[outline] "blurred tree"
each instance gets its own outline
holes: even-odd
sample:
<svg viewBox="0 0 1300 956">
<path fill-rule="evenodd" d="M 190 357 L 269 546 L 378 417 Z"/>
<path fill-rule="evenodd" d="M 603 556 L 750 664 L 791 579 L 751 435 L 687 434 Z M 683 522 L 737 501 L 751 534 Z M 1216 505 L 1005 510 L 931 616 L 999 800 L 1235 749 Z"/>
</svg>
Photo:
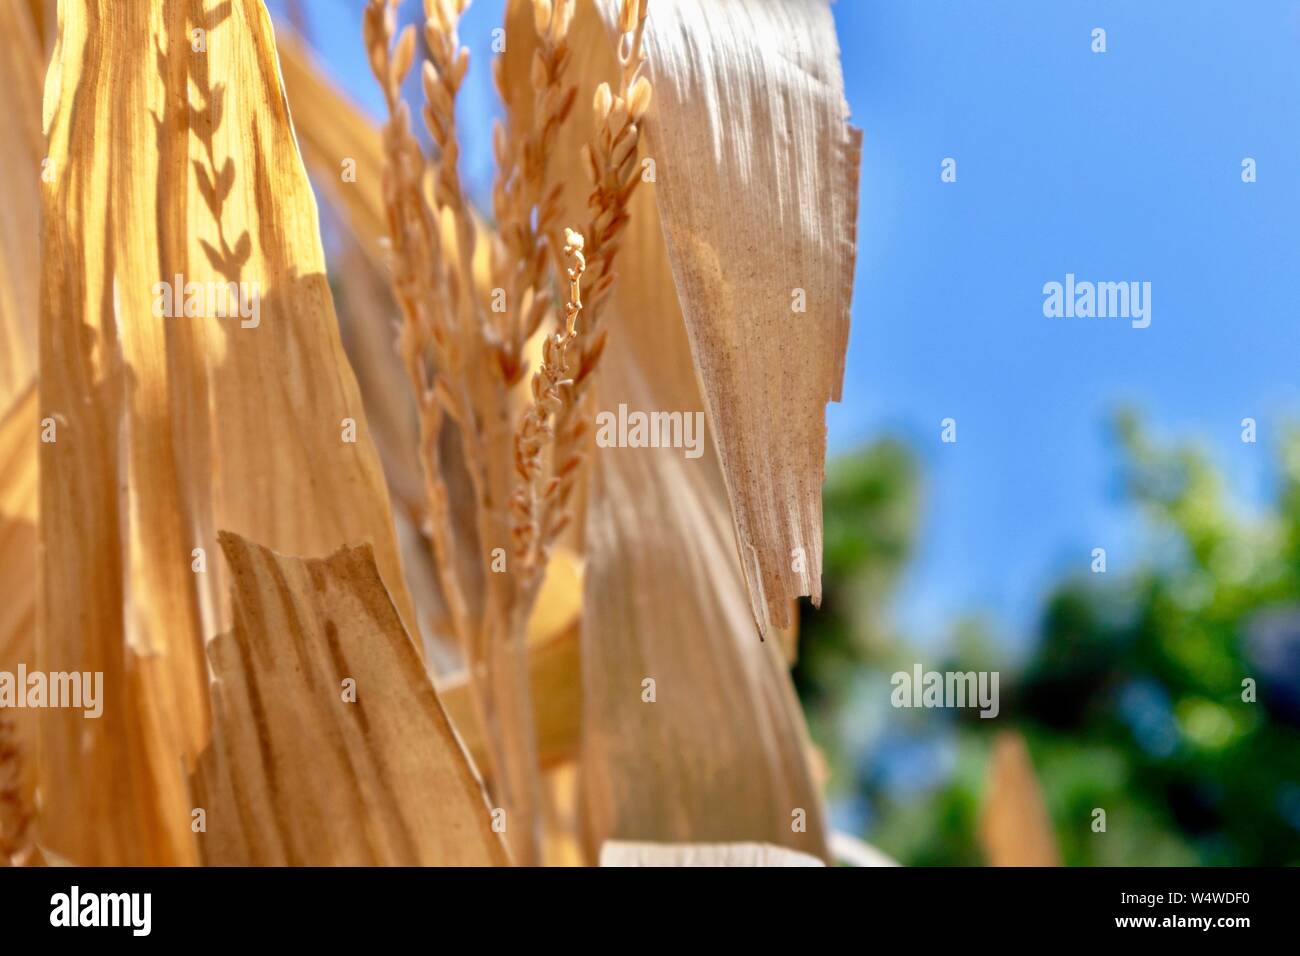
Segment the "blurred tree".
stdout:
<svg viewBox="0 0 1300 956">
<path fill-rule="evenodd" d="M 904 864 L 981 862 L 976 833 L 992 733 L 1011 724 L 1025 734 L 1066 864 L 1078 865 L 1155 864 L 1259 865 L 1300 863 L 1300 431 L 1285 436 L 1276 504 L 1263 515 L 1249 518 L 1234 514 L 1220 475 L 1204 453 L 1191 446 L 1152 443 L 1131 413 L 1116 420 L 1125 492 L 1152 531 L 1148 558 L 1129 574 L 1071 576 L 1050 589 L 1030 657 L 1016 674 L 1001 666 L 1002 716 L 983 722 L 971 711 L 896 711 L 888 706 L 889 674 L 920 659 L 935 670 L 980 670 L 1002 657 L 977 619 L 957 622 L 946 652 L 920 651 L 891 629 L 886 611 L 889 596 L 912 549 L 918 506 L 916 464 L 904 446 L 885 441 L 837 463 L 828 476 L 826 594 L 822 612 L 805 613 L 797 680 L 831 773 L 832 811 Z M 1106 832 L 1093 830 L 1098 810 L 1105 810 Z"/>
<path fill-rule="evenodd" d="M 1061 583 L 1048 599 L 1038 651 L 1014 689 L 1012 712 L 1032 727 L 1058 831 L 1068 861 L 1077 864 L 1192 862 L 1213 865 L 1268 865 L 1300 863 L 1300 722 L 1295 705 L 1300 678 L 1300 432 L 1284 436 L 1278 500 L 1264 515 L 1248 519 L 1233 512 L 1221 475 L 1204 453 L 1189 445 L 1161 446 L 1151 441 L 1130 412 L 1117 420 L 1126 491 L 1155 531 L 1154 554 L 1144 566 L 1111 585 L 1076 579 Z M 1055 776 L 1054 765 L 1082 743 L 1119 759 L 1119 772 L 1090 786 L 1086 778 Z M 1107 808 L 1107 833 L 1092 833 L 1089 816 L 1094 808 Z"/>
</svg>

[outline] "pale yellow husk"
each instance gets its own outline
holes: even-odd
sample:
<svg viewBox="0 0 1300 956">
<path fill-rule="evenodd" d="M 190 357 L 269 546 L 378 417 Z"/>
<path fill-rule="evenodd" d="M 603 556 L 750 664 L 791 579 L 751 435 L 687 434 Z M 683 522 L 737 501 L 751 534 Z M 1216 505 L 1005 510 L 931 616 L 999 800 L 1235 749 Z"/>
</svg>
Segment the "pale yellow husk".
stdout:
<svg viewBox="0 0 1300 956">
<path fill-rule="evenodd" d="M 828 2 L 816 0 L 756 4 L 739 0 L 653 0 L 646 40 L 656 105 L 647 127 L 649 152 L 656 161 L 658 210 L 678 295 L 731 502 L 740 553 L 757 621 L 764 631 L 789 624 L 790 598 L 805 594 L 820 604 L 822 537 L 821 489 L 826 451 L 825 405 L 840 398 L 854 267 L 860 133 L 849 127 L 835 30 Z M 704 23 L 709 42 L 699 42 Z"/>
</svg>

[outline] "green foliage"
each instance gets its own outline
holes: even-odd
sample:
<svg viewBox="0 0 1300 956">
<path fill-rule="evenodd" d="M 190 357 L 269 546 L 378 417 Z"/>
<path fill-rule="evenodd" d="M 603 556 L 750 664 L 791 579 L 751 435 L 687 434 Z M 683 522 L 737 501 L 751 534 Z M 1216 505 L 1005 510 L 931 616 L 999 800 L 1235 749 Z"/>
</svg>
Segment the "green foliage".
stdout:
<svg viewBox="0 0 1300 956">
<path fill-rule="evenodd" d="M 824 488 L 824 580 L 831 585 L 825 592 L 821 611 L 809 616 L 805 606 L 804 623 L 816 630 L 816 641 L 801 642 L 802 657 L 794 677 L 807 706 L 817 712 L 825 705 L 839 705 L 858 673 L 858 664 L 881 649 L 888 633 L 887 598 L 911 554 L 919 508 L 919 473 L 912 456 L 901 443 L 886 440 L 831 463 Z"/>
<path fill-rule="evenodd" d="M 1142 562 L 1127 574 L 1081 575 L 1058 582 L 1046 597 L 1035 643 L 1022 667 L 1012 670 L 1001 647 L 975 619 L 958 623 L 938 669 L 1001 671 L 1002 717 L 983 722 L 968 712 L 892 710 L 888 703 L 891 672 L 937 655 L 918 650 L 890 626 L 887 600 L 912 550 L 918 504 L 915 462 L 902 446 L 885 441 L 838 463 L 828 480 L 826 500 L 827 556 L 824 611 L 804 614 L 798 682 L 832 773 L 832 796 L 841 811 L 859 815 L 865 836 L 907 864 L 979 863 L 977 831 L 991 733 L 1012 725 L 1027 738 L 1065 862 L 1076 865 L 1159 864 L 1300 864 L 1300 433 L 1285 438 L 1275 506 L 1253 518 L 1234 513 L 1220 474 L 1204 453 L 1191 446 L 1152 443 L 1132 414 L 1117 421 L 1125 491 L 1149 536 Z M 1091 828 L 1095 808 L 1106 810 L 1106 833 Z M 1256 682 L 1257 700 L 1244 700 L 1246 679 Z"/>
</svg>

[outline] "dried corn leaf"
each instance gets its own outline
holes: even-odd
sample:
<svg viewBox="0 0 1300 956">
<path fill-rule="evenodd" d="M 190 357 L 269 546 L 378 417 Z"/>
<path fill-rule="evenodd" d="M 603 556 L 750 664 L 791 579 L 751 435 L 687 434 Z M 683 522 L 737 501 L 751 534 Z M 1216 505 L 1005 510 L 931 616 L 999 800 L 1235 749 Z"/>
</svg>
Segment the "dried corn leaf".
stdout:
<svg viewBox="0 0 1300 956">
<path fill-rule="evenodd" d="M 468 703 L 468 689 L 458 671 L 463 666 L 426 540 L 413 532 L 424 524 L 426 496 L 418 449 L 415 407 L 406 373 L 394 344 L 395 306 L 387 287 L 386 215 L 380 186 L 384 162 L 380 130 L 332 83 L 305 43 L 282 36 L 279 45 L 286 89 L 306 164 L 315 182 L 352 233 L 343 243 L 345 268 L 335 271 L 345 348 L 356 372 L 394 501 L 408 584 L 419 613 L 430 665 L 437 674 L 449 674 L 447 709 L 479 765 L 486 769 L 483 734 Z M 486 584 L 471 481 L 462 464 L 462 447 L 456 423 L 446 418 L 439 447 L 456 541 L 457 578 L 472 617 L 482 615 Z M 540 629 L 544 639 L 562 637 L 566 640 L 539 650 L 540 658 L 531 664 L 535 692 L 577 692 L 576 603 L 581 601 L 580 587 L 572 589 L 572 599 L 548 586 L 538 600 L 530 632 Z M 544 764 L 571 758 L 576 747 L 578 704 L 576 696 L 538 701 L 539 743 Z M 484 298 L 490 285 L 489 230 L 476 220 L 475 280 Z M 443 216 L 443 252 L 454 259 L 460 245 L 453 218 Z M 554 556 L 546 580 L 567 579 L 571 563 L 563 553 Z M 535 368 L 540 359 L 542 331 L 526 346 L 527 362 Z M 522 401 L 532 401 L 526 374 L 517 386 Z"/>
<path fill-rule="evenodd" d="M 672 269 L 730 495 L 742 561 L 756 617 L 764 631 L 789 623 L 790 598 L 805 594 L 820 604 L 822 559 L 822 487 L 826 449 L 825 404 L 840 398 L 854 263 L 860 133 L 849 128 L 834 24 L 827 0 L 756 4 L 738 0 L 654 0 L 645 37 L 655 101 L 646 125 L 649 152 L 656 164 L 658 207 Z"/>
<path fill-rule="evenodd" d="M 580 712 L 581 684 L 579 631 L 575 623 L 570 628 L 529 644 L 529 678 L 539 762 L 545 769 L 570 760 L 577 755 L 580 738 Z M 446 709 L 478 767 L 488 767 L 488 756 L 481 729 L 476 721 L 467 676 L 461 672 L 450 677 L 438 687 Z"/>
<path fill-rule="evenodd" d="M 385 267 L 376 266 L 361 250 L 361 243 L 350 235 L 340 241 L 341 250 L 330 266 L 337 277 L 339 318 L 344 346 L 351 364 L 356 373 L 371 429 L 396 507 L 418 524 L 425 505 L 425 490 L 419 455 L 419 438 L 416 405 L 395 347 L 397 312 L 389 288 Z"/>
<path fill-rule="evenodd" d="M 543 840 L 542 859 L 545 866 L 579 867 L 585 865 L 580 837 L 579 810 L 578 806 L 579 776 L 576 762 L 566 762 L 545 770 L 542 778 L 543 790 Z"/>
<path fill-rule="evenodd" d="M 395 347 L 397 309 L 390 291 L 385 267 L 366 253 L 355 231 L 355 221 L 340 207 L 327 202 L 326 211 L 334 213 L 335 222 L 347 219 L 330 262 L 342 340 L 350 365 L 355 371 L 367 418 L 390 491 L 406 580 L 418 617 L 423 645 L 434 669 L 444 669 L 440 663 L 454 647 L 445 618 L 445 607 L 437 582 L 428 541 L 420 531 L 426 508 L 425 486 L 419 455 L 417 411 L 407 377 Z M 311 126 L 299 117 L 294 120 L 301 141 L 309 143 Z M 322 172 L 312 166 L 309 150 L 307 164 L 320 184 Z"/>
<path fill-rule="evenodd" d="M 582 567 L 571 550 L 561 547 L 553 553 L 528 625 L 528 660 L 530 689 L 539 760 L 544 769 L 575 759 L 579 747 L 581 680 L 579 660 L 579 626 L 582 596 Z M 482 731 L 475 718 L 467 674 L 462 669 L 439 684 L 439 692 L 446 709 L 478 767 L 487 768 L 488 762 Z"/>
<path fill-rule="evenodd" d="M 283 30 L 277 44 L 286 89 L 303 157 L 313 178 L 333 204 L 343 210 L 351 229 L 373 264 L 386 273 L 388 257 L 382 245 L 388 229 L 382 189 L 385 160 L 380 130 L 355 104 L 348 100 L 328 78 L 301 39 Z M 391 328 L 384 328 L 391 340 Z"/>
<path fill-rule="evenodd" d="M 29 766 L 34 757 L 24 746 L 24 738 L 30 738 L 30 726 L 20 726 L 20 722 L 30 725 L 30 721 L 23 721 L 23 713 L 4 709 L 0 711 L 0 868 L 23 864 L 32 849 L 32 823 L 34 812 L 32 777 Z"/>
<path fill-rule="evenodd" d="M 43 0 L 29 4 L 0 3 L 0 120 L 0 180 L 17 186 L 0 206 L 0 595 L 0 670 L 14 673 L 21 664 L 35 670 L 36 558 L 38 508 L 36 351 L 39 290 L 39 179 L 45 144 L 40 126 L 41 79 L 44 69 L 42 26 L 46 9 Z M 36 731 L 34 710 L 0 711 L 0 865 L 26 859 L 30 854 L 35 801 Z"/>
<path fill-rule="evenodd" d="M 313 179 L 348 226 L 365 259 L 349 254 L 341 276 L 345 346 L 358 376 L 390 486 L 397 503 L 417 527 L 422 525 L 426 503 L 423 476 L 416 454 L 418 443 L 415 407 L 407 375 L 394 345 L 397 309 L 388 290 L 387 213 L 381 192 L 385 161 L 380 128 L 338 89 L 300 38 L 286 37 L 279 42 L 285 85 L 304 157 Z M 445 420 L 438 454 L 445 467 L 450 509 L 454 517 L 460 580 L 468 606 L 478 615 L 485 597 L 482 562 L 472 557 L 483 552 L 477 541 L 471 484 L 461 465 L 461 443 L 454 421 Z M 425 580 L 411 585 L 423 616 L 431 621 L 430 636 L 434 652 L 454 646 L 443 600 L 428 574 Z M 473 273 L 481 295 L 486 296 L 490 284 L 488 228 L 477 222 Z M 453 218 L 442 217 L 442 251 L 454 261 L 460 244 Z M 428 564 L 427 547 L 409 539 L 404 553 L 413 573 Z M 520 384 L 521 394 L 526 394 L 527 377 Z"/>
<path fill-rule="evenodd" d="M 454 640 L 427 539 L 417 530 L 425 524 L 427 498 L 419 450 L 417 415 L 408 377 L 395 348 L 395 309 L 384 270 L 360 252 L 360 243 L 349 236 L 341 241 L 342 252 L 333 265 L 337 283 L 340 321 L 345 349 L 358 378 L 366 410 L 396 510 L 408 585 L 418 609 L 431 664 L 442 674 L 459 667 L 459 648 Z M 469 607 L 480 609 L 484 598 L 484 574 L 474 519 L 475 511 L 472 484 L 461 463 L 462 445 L 454 421 L 445 420 L 439 447 L 456 537 L 466 544 L 458 550 L 459 578 Z M 570 624 L 566 619 L 552 629 L 557 632 Z M 573 610 L 562 604 L 562 612 L 571 615 Z M 299 131 L 307 124 L 295 120 Z"/>
<path fill-rule="evenodd" d="M 530 691 L 540 764 L 546 769 L 575 758 L 579 747 L 581 680 L 579 660 L 579 629 L 582 595 L 582 568 L 575 554 L 562 546 L 553 552 L 528 625 L 528 660 Z M 473 710 L 468 677 L 463 670 L 450 676 L 438 687 L 444 706 L 479 768 L 488 766 L 486 746 Z"/>
<path fill-rule="evenodd" d="M 797 851 L 760 843 L 699 844 L 666 844 L 608 841 L 601 847 L 600 866 L 605 867 L 818 867 L 826 865 L 819 859 Z"/>
<path fill-rule="evenodd" d="M 341 210 L 352 232 L 373 264 L 386 274 L 388 225 L 382 190 L 385 158 L 380 127 L 368 117 L 334 84 L 301 39 L 288 34 L 278 41 L 285 86 L 304 160 L 312 176 L 334 205 Z M 476 241 L 473 275 L 482 296 L 489 287 L 489 229 L 475 215 Z M 458 245 L 455 222 L 447 219 L 441 220 L 443 250 L 450 258 L 454 272 Z M 432 183 L 427 196 L 432 203 Z"/>
<path fill-rule="evenodd" d="M 60 6 L 59 33 L 44 92 L 52 178 L 44 190 L 40 351 L 41 412 L 58 420 L 58 441 L 41 445 L 41 536 L 45 556 L 37 651 L 46 669 L 104 672 L 103 719 L 85 721 L 77 710 L 42 713 L 41 840 L 53 851 L 85 864 L 179 863 L 196 859 L 184 767 L 207 742 L 204 639 L 229 627 L 229 608 L 216 546 L 217 527 L 248 533 L 286 553 L 320 554 L 351 542 L 372 542 L 382 576 L 405 622 L 413 622 L 393 537 L 387 494 L 351 372 L 343 355 L 324 269 L 315 205 L 288 120 L 269 19 L 259 0 L 123 4 L 102 0 L 75 0 Z M 220 318 L 232 303 L 231 283 L 239 292 L 240 311 Z"/>
<path fill-rule="evenodd" d="M 1059 866 L 1060 859 L 1051 824 L 1029 754 L 1022 737 L 1015 732 L 1004 732 L 997 737 L 991 752 L 985 803 L 980 825 L 980 840 L 990 866 Z"/>
<path fill-rule="evenodd" d="M 680 448 L 591 448 L 593 471 L 586 523 L 587 560 L 582 634 L 583 712 L 582 784 L 588 853 L 610 839 L 681 843 L 763 841 L 827 857 L 820 798 L 810 776 L 803 719 L 776 641 L 761 642 L 754 627 L 719 459 L 708 441 L 701 458 L 687 459 Z M 653 184 L 646 183 L 633 196 L 630 225 L 614 268 L 620 276 L 604 319 L 610 338 L 597 376 L 598 409 L 696 412 L 704 408 L 660 227 Z M 574 21 L 569 76 L 579 83 L 578 102 L 590 102 L 597 82 L 618 76 L 612 43 L 589 2 L 583 2 Z M 514 2 L 509 12 L 507 68 L 524 82 L 531 52 L 528 5 Z M 591 128 L 575 118 L 559 136 L 557 169 L 578 170 L 578 150 Z M 561 222 L 584 223 L 587 214 L 585 191 L 571 175 Z"/>
<path fill-rule="evenodd" d="M 15 673 L 21 663 L 33 670 L 37 580 L 36 567 L 37 511 L 37 414 L 36 389 L 33 383 L 0 418 L 0 594 L 0 671 Z M 35 740 L 35 712 L 27 709 L 0 710 L 0 864 L 26 849 L 34 810 L 36 745 Z"/>
<path fill-rule="evenodd" d="M 195 780 L 195 803 L 206 811 L 206 831 L 199 838 L 205 863 L 221 865 L 500 865 L 508 862 L 480 783 L 459 744 L 380 577 L 370 546 L 343 549 L 323 560 L 286 557 L 232 534 L 221 534 L 221 544 L 232 573 L 234 627 L 207 647 L 213 672 L 213 744 L 203 756 Z"/>
<path fill-rule="evenodd" d="M 37 579 L 36 554 L 38 509 L 37 439 L 38 425 L 36 386 L 32 384 L 0 418 L 0 585 L 5 597 L 0 603 L 0 670 L 13 670 L 13 665 L 21 661 L 33 666 Z"/>
<path fill-rule="evenodd" d="M 35 30 L 35 34 L 43 50 L 47 50 L 52 47 L 57 30 L 57 12 L 58 0 L 26 0 L 30 20 Z M 44 65 L 44 57 L 41 64 Z"/>
<path fill-rule="evenodd" d="M 379 128 L 329 80 L 301 38 L 285 31 L 277 42 L 287 95 L 303 158 L 311 177 L 346 227 L 338 279 L 341 290 L 340 312 L 345 347 L 357 376 L 393 496 L 413 517 L 424 504 L 424 485 L 418 458 L 418 430 L 416 406 L 395 346 L 398 311 L 389 288 L 387 256 L 384 244 L 388 226 L 381 188 L 385 161 Z"/>
<path fill-rule="evenodd" d="M 37 322 L 39 295 L 39 190 L 44 144 L 41 128 L 41 82 L 44 61 L 39 29 L 26 5 L 11 1 L 0 3 L 0 141 L 0 181 L 9 186 L 0 205 L 0 410 L 8 410 L 34 379 L 37 366 Z"/>
<path fill-rule="evenodd" d="M 799 644 L 799 615 L 796 600 L 792 605 L 790 612 L 790 620 L 788 625 L 776 628 L 774 632 L 775 638 L 781 647 L 787 665 L 793 667 L 798 662 Z"/>
<path fill-rule="evenodd" d="M 760 642 L 754 633 L 719 475 L 700 461 L 685 462 L 671 454 L 602 448 L 595 473 L 587 529 L 590 559 L 582 644 L 584 734 L 583 765 L 587 814 L 592 833 L 635 839 L 732 841 L 756 837 L 822 855 L 824 851 L 820 799 L 812 783 L 805 754 L 806 732 L 778 645 Z M 629 384 L 638 369 L 611 336 L 604 369 Z M 645 408 L 656 392 L 620 388 L 610 402 L 627 401 Z"/>
</svg>

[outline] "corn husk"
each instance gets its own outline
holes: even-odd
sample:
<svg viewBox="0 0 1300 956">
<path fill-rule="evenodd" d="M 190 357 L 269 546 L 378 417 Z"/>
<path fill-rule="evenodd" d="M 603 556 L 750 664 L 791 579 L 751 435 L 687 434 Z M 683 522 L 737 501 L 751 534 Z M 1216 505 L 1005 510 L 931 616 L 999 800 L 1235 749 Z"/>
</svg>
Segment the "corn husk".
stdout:
<svg viewBox="0 0 1300 956">
<path fill-rule="evenodd" d="M 31 665 L 34 659 L 37 578 L 36 557 L 37 521 L 37 419 L 36 389 L 33 382 L 0 418 L 0 577 L 5 597 L 0 603 L 0 671 L 15 673 L 20 663 Z M 35 810 L 36 730 L 34 710 L 0 710 L 0 866 L 29 849 Z"/>
<path fill-rule="evenodd" d="M 38 27 L 24 3 L 8 2 L 0 5 L 0 32 L 5 50 L 0 59 L 0 181 L 10 185 L 0 206 L 0 410 L 9 410 L 35 378 L 37 363 L 37 321 L 39 294 L 39 247 L 40 183 L 44 145 L 40 122 L 40 81 L 43 71 L 43 55 Z"/>
<path fill-rule="evenodd" d="M 729 495 L 740 554 L 756 618 L 764 632 L 790 624 L 790 599 L 805 594 L 820 604 L 822 535 L 821 489 L 826 449 L 825 404 L 841 397 L 854 263 L 860 133 L 848 127 L 837 39 L 828 3 L 817 0 L 762 4 L 733 0 L 654 0 L 645 36 L 655 100 L 646 127 L 649 154 L 655 159 L 657 206 L 672 273 Z M 707 22 L 706 43 L 698 26 Z"/>
<path fill-rule="evenodd" d="M 47 670 L 103 671 L 106 702 L 102 720 L 85 720 L 75 710 L 41 714 L 41 839 L 50 850 L 83 864 L 189 863 L 197 859 L 184 771 L 207 742 L 207 681 L 203 641 L 232 624 L 216 538 L 218 527 L 248 534 L 287 554 L 325 554 L 345 544 L 372 543 L 382 579 L 408 630 L 414 623 L 393 537 L 387 494 L 354 381 L 342 352 L 326 277 L 315 206 L 288 119 L 269 18 L 258 0 L 235 0 L 199 14 L 197 6 L 78 0 L 60 7 L 59 34 L 46 82 L 44 110 L 53 178 L 44 188 L 40 357 L 41 411 L 58 419 L 58 441 L 41 445 L 41 542 L 45 551 L 37 655 Z M 243 282 L 260 293 L 260 323 L 243 328 L 241 318 L 155 316 L 156 284 L 179 276 L 192 283 Z M 202 548 L 207 568 L 196 572 L 194 548 Z M 355 441 L 347 440 L 344 419 L 355 421 Z"/>
<path fill-rule="evenodd" d="M 233 629 L 208 645 L 213 673 L 213 741 L 196 774 L 195 804 L 206 811 L 205 830 L 198 837 L 204 863 L 221 865 L 502 865 L 508 861 L 480 783 L 459 744 L 380 577 L 370 546 L 342 549 L 324 560 L 282 556 L 235 535 L 222 535 L 222 547 L 232 571 Z"/>
<path fill-rule="evenodd" d="M 588 852 L 610 839 L 679 843 L 763 841 L 827 858 L 821 801 L 808 768 L 804 722 L 777 641 L 761 642 L 746 588 L 721 460 L 709 441 L 701 458 L 688 461 L 679 449 L 592 449 L 592 474 L 585 525 L 587 561 L 582 639 L 583 697 L 582 793 Z M 706 406 L 673 279 L 675 265 L 664 242 L 657 184 L 641 183 L 632 199 L 631 222 L 614 268 L 619 277 L 604 321 L 610 336 L 597 378 L 598 409 L 702 411 Z M 578 84 L 578 102 L 590 102 L 597 83 L 617 77 L 612 38 L 593 17 L 591 4 L 580 2 L 573 29 L 569 74 Z M 532 50 L 516 38 L 530 35 L 525 6 L 514 2 L 510 9 L 506 70 L 525 71 Z M 575 162 L 587 130 L 572 122 L 560 138 L 556 163 Z M 564 194 L 564 222 L 585 222 L 586 191 L 571 181 Z M 661 177 L 686 157 L 655 156 Z M 652 105 L 647 127 L 653 153 L 658 109 Z M 644 699 L 648 680 L 654 681 L 654 703 Z M 722 35 L 719 44 L 744 43 L 744 38 Z M 656 14 L 672 3 L 655 3 Z"/>
<path fill-rule="evenodd" d="M 280 62 L 304 160 L 313 177 L 332 204 L 342 209 L 353 235 L 376 268 L 386 273 L 387 254 L 383 244 L 388 230 L 382 190 L 385 159 L 379 128 L 330 81 L 323 66 L 315 59 L 301 38 L 286 30 L 276 39 Z"/>
<path fill-rule="evenodd" d="M 39 182 L 44 145 L 40 124 L 40 84 L 44 63 L 42 31 L 46 9 L 43 2 L 0 4 L 0 31 L 5 53 L 0 59 L 0 179 L 15 186 L 0 205 L 0 591 L 0 670 L 15 672 L 19 665 L 34 662 L 37 577 L 36 546 L 38 512 L 37 443 L 39 419 L 36 388 L 39 281 Z M 0 864 L 23 857 L 29 848 L 35 805 L 36 725 L 33 711 L 0 712 Z"/>
</svg>

